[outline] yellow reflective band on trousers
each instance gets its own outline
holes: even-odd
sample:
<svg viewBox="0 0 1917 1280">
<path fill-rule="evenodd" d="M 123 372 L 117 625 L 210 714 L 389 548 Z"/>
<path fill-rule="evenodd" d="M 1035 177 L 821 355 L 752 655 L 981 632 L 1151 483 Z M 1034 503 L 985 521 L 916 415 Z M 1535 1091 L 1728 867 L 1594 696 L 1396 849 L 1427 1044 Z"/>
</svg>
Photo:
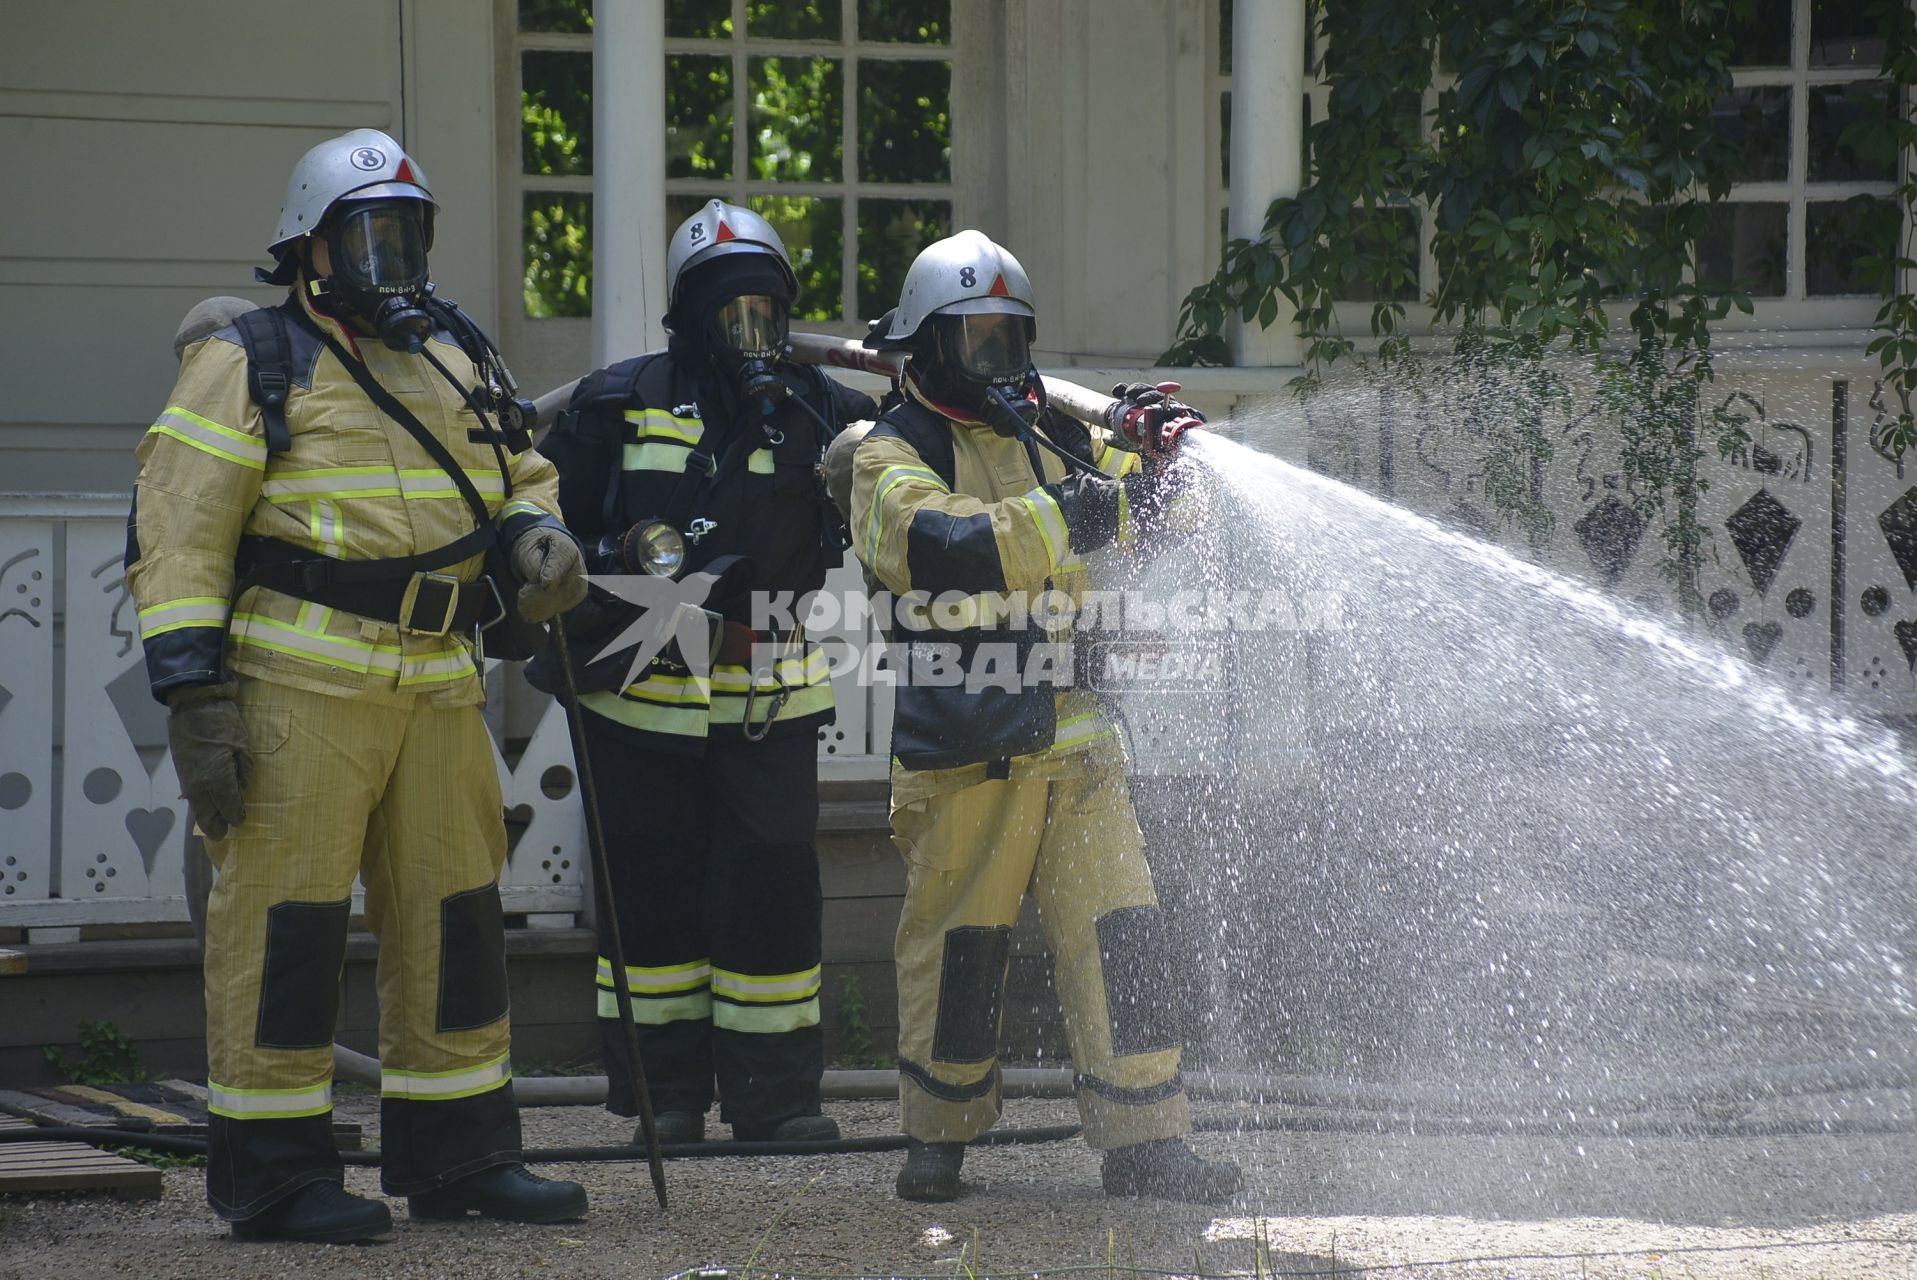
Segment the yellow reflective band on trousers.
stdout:
<svg viewBox="0 0 1917 1280">
<path fill-rule="evenodd" d="M 805 970 L 781 975 L 752 975 L 716 968 L 711 971 L 712 988 L 715 995 L 737 1002 L 766 1004 L 795 1002 L 817 996 L 821 985 L 821 966 L 815 965 Z"/>
<path fill-rule="evenodd" d="M 395 1097 L 426 1101 L 444 1101 L 474 1096 L 502 1087 L 511 1079 L 510 1055 L 503 1055 L 478 1067 L 436 1072 L 414 1072 L 382 1069 L 381 1097 Z"/>
<path fill-rule="evenodd" d="M 264 441 L 228 427 L 178 405 L 170 405 L 150 429 L 150 433 L 171 437 L 203 453 L 255 470 L 265 471 L 268 454 Z"/>
<path fill-rule="evenodd" d="M 236 1120 L 292 1119 L 322 1114 L 332 1109 L 331 1078 L 319 1085 L 302 1088 L 270 1089 L 241 1089 L 223 1085 L 211 1079 L 207 1083 L 208 1111 Z"/>
<path fill-rule="evenodd" d="M 227 622 L 228 602 L 224 597 L 200 596 L 169 600 L 139 611 L 140 638 L 145 639 L 183 628 L 208 626 L 224 628 Z"/>
<path fill-rule="evenodd" d="M 659 967 L 626 966 L 627 987 L 632 997 L 634 1019 L 639 1025 L 660 1026 L 675 1022 L 705 1020 L 712 1016 L 712 1003 L 709 990 L 712 970 L 708 960 L 700 960 Z M 597 1015 L 602 1018 L 617 1018 L 619 1013 L 610 960 L 602 956 L 596 959 Z"/>
</svg>

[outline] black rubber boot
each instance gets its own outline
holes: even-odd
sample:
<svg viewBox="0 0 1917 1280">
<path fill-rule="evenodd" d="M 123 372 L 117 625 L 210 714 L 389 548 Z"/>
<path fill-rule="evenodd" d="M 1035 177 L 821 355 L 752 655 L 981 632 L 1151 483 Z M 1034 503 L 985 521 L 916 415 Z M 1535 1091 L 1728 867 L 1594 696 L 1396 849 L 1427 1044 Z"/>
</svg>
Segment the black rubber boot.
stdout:
<svg viewBox="0 0 1917 1280">
<path fill-rule="evenodd" d="M 1224 1162 L 1207 1161 L 1198 1156 L 1183 1139 L 1172 1138 L 1125 1146 L 1105 1152 L 1102 1165 L 1102 1184 L 1108 1195 L 1145 1197 L 1199 1203 L 1221 1203 L 1231 1200 L 1243 1187 L 1243 1175 L 1237 1166 Z"/>
<path fill-rule="evenodd" d="M 408 1197 L 410 1215 L 417 1219 L 459 1219 L 474 1211 L 487 1218 L 524 1223 L 543 1224 L 574 1221 L 585 1217 L 588 1207 L 587 1191 L 578 1183 L 541 1178 L 529 1171 L 522 1163 L 492 1167 L 467 1176 L 447 1186 Z"/>
<path fill-rule="evenodd" d="M 655 1124 L 658 1140 L 661 1145 L 683 1145 L 703 1142 L 705 1137 L 705 1115 L 687 1111 L 667 1111 L 654 1114 Z M 642 1123 L 635 1128 L 632 1145 L 641 1147 L 645 1145 L 644 1127 Z"/>
<path fill-rule="evenodd" d="M 808 1141 L 835 1141 L 841 1136 L 839 1126 L 832 1118 L 821 1115 L 802 1115 L 788 1118 L 770 1126 L 733 1126 L 734 1139 L 740 1141 L 768 1141 L 785 1142 Z"/>
<path fill-rule="evenodd" d="M 386 1204 L 349 1193 L 338 1183 L 323 1181 L 309 1184 L 254 1216 L 231 1224 L 233 1238 L 241 1240 L 277 1240 L 322 1243 L 361 1243 L 391 1232 L 394 1221 Z"/>
<path fill-rule="evenodd" d="M 922 1202 L 951 1202 L 960 1197 L 960 1175 L 965 1149 L 964 1144 L 952 1143 L 927 1144 L 914 1139 L 909 1141 L 906 1160 L 896 1181 L 896 1194 L 903 1199 Z"/>
</svg>

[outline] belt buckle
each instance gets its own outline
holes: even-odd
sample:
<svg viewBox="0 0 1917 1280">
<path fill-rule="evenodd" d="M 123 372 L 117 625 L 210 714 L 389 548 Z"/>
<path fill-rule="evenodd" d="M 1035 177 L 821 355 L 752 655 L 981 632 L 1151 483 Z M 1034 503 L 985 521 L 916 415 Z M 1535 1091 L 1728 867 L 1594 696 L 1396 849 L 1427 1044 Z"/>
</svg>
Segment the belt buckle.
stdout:
<svg viewBox="0 0 1917 1280">
<path fill-rule="evenodd" d="M 399 629 L 407 633 L 425 636 L 443 636 L 451 629 L 459 601 L 461 581 L 454 575 L 425 571 L 415 573 L 409 581 L 401 599 L 399 613 Z M 433 592 L 444 590 L 444 604 L 439 608 L 440 616 L 436 625 L 424 625 L 415 615 L 422 602 L 429 611 L 435 607 Z"/>
</svg>

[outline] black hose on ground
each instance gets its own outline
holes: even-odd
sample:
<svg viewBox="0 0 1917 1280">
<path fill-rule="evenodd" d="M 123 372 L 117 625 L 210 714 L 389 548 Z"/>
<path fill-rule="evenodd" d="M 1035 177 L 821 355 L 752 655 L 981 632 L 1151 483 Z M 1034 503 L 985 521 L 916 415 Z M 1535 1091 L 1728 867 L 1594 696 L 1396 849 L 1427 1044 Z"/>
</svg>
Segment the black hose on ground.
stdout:
<svg viewBox="0 0 1917 1280">
<path fill-rule="evenodd" d="M 1898 1121 L 1784 1119 L 1758 1120 L 1647 1116 L 1553 1120 L 1531 1117 L 1484 1118 L 1384 1115 L 1251 1114 L 1205 1114 L 1195 1118 L 1194 1131 L 1221 1134 L 1263 1132 L 1380 1137 L 1518 1137 L 1576 1139 L 1754 1139 L 1790 1137 L 1917 1136 L 1917 1119 Z M 902 1133 L 817 1141 L 775 1142 L 716 1141 L 662 1146 L 662 1156 L 671 1159 L 732 1158 L 876 1153 L 904 1150 L 908 1140 Z M 0 1142 L 72 1140 L 99 1146 L 130 1146 L 169 1154 L 205 1155 L 206 1139 L 121 1130 L 73 1127 L 0 1130 Z M 645 1162 L 645 1148 L 615 1144 L 600 1146 L 533 1148 L 522 1153 L 527 1163 Z M 969 1145 L 984 1147 L 1035 1144 L 1069 1140 L 1082 1133 L 1078 1124 L 992 1130 Z M 378 1167 L 381 1157 L 376 1150 L 340 1152 L 346 1165 Z"/>
</svg>

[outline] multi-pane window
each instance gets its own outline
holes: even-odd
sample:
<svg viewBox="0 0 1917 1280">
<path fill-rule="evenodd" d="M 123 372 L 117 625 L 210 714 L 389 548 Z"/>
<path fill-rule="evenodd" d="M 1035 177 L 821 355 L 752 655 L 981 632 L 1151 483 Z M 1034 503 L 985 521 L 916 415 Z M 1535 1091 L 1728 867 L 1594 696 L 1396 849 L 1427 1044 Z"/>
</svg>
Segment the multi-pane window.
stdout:
<svg viewBox="0 0 1917 1280">
<path fill-rule="evenodd" d="M 1887 294 L 1902 214 L 1894 193 L 1901 163 L 1888 124 L 1898 107 L 1895 87 L 1881 76 L 1882 39 L 1874 29 L 1867 0 L 1756 0 L 1754 15 L 1734 32 L 1733 90 L 1719 102 L 1713 124 L 1732 151 L 1733 167 L 1730 196 L 1713 210 L 1711 230 L 1699 245 L 1700 282 L 1713 289 L 1732 287 L 1760 298 L 1813 302 Z M 1219 261 L 1230 180 L 1231 28 L 1233 0 L 1217 0 L 1212 88 L 1217 123 L 1213 192 L 1221 211 L 1218 242 L 1207 246 L 1209 261 Z M 1305 122 L 1323 118 L 1329 100 L 1317 51 L 1308 39 Z M 1436 277 L 1422 210 L 1408 202 L 1400 215 L 1423 243 L 1418 270 L 1426 293 Z M 1441 52 L 1431 88 L 1418 108 L 1428 114 L 1456 67 Z M 1361 285 L 1346 301 L 1373 301 Z"/>
<path fill-rule="evenodd" d="M 1887 294 L 1901 215 L 1894 194 L 1900 162 L 1889 126 L 1898 105 L 1894 87 L 1881 77 L 1882 43 L 1863 0 L 1757 0 L 1753 17 L 1733 32 L 1733 91 L 1719 101 L 1713 124 L 1735 155 L 1730 200 L 1714 211 L 1712 233 L 1700 246 L 1700 275 L 1709 287 L 1735 287 L 1761 297 L 1796 299 Z"/>
<path fill-rule="evenodd" d="M 787 246 L 802 286 L 797 317 L 850 331 L 894 305 L 908 263 L 920 248 L 952 230 L 950 0 L 667 0 L 665 88 L 667 225 L 671 229 L 713 196 L 753 208 L 774 224 Z M 522 100 L 521 177 L 526 315 L 535 317 L 591 313 L 591 0 L 518 0 L 517 60 Z"/>
</svg>

